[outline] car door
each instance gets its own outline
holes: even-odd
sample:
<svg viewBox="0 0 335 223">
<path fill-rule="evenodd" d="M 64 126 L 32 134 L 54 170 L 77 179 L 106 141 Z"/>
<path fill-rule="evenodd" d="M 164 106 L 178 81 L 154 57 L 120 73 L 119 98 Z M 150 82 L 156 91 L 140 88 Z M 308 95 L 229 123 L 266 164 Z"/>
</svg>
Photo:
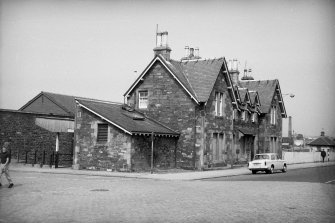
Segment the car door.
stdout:
<svg viewBox="0 0 335 223">
<path fill-rule="evenodd" d="M 278 154 L 276 155 L 277 165 L 276 169 L 282 169 L 284 161 L 280 158 Z"/>
<path fill-rule="evenodd" d="M 271 154 L 271 164 L 275 165 L 274 166 L 274 169 L 278 169 L 278 166 L 275 154 Z"/>
</svg>

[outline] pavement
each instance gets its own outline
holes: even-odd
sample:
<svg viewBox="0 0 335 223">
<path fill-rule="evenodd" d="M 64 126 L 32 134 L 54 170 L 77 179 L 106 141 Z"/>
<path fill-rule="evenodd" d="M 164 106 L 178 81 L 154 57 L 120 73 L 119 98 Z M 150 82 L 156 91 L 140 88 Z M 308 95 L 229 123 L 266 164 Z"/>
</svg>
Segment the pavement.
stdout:
<svg viewBox="0 0 335 223">
<path fill-rule="evenodd" d="M 195 171 L 184 171 L 180 172 L 181 170 L 174 172 L 158 172 L 154 173 L 146 172 L 137 173 L 133 172 L 112 172 L 106 171 L 84 170 L 77 170 L 70 168 L 51 168 L 47 166 L 41 168 L 36 165 L 34 167 L 30 164 L 25 165 L 23 164 L 16 164 L 14 163 L 10 165 L 10 171 L 33 172 L 57 174 L 81 175 L 94 176 L 114 177 L 127 178 L 151 179 L 162 180 L 174 180 L 185 181 L 206 179 L 213 178 L 226 177 L 242 175 L 248 175 L 252 172 L 248 170 L 247 166 L 229 167 L 223 169 L 217 170 Z M 331 161 L 329 162 L 304 163 L 294 164 L 288 164 L 288 171 L 295 169 L 309 168 L 316 167 L 324 166 L 335 165 L 335 161 Z"/>
</svg>

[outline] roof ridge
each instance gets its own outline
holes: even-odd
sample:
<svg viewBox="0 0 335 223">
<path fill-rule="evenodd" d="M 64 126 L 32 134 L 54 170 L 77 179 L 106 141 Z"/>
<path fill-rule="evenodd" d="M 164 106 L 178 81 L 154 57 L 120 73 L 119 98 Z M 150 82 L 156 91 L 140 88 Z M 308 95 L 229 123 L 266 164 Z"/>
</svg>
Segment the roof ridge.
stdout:
<svg viewBox="0 0 335 223">
<path fill-rule="evenodd" d="M 98 102 L 107 104 L 116 105 L 123 105 L 124 103 L 119 102 L 115 102 L 103 100 L 95 99 L 87 98 L 79 97 L 75 97 L 75 100 L 81 100 L 94 102 Z"/>
</svg>

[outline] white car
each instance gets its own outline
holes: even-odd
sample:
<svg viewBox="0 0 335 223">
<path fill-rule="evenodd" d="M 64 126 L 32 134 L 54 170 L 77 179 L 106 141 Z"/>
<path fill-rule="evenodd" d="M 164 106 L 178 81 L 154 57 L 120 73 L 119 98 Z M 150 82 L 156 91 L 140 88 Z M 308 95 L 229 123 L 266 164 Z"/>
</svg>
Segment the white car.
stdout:
<svg viewBox="0 0 335 223">
<path fill-rule="evenodd" d="M 253 174 L 255 174 L 259 171 L 264 171 L 267 173 L 272 174 L 274 171 L 279 170 L 283 172 L 287 172 L 287 165 L 286 161 L 279 158 L 278 154 L 274 153 L 265 153 L 261 154 L 256 154 L 253 161 L 249 162 L 248 165 L 248 169 L 252 171 Z"/>
</svg>

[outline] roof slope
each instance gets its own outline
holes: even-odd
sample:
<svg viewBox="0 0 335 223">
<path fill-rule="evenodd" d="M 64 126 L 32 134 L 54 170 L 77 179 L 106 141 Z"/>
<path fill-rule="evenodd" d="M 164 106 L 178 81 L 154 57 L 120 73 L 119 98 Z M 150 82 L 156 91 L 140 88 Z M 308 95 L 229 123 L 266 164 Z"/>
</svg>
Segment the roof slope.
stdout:
<svg viewBox="0 0 335 223">
<path fill-rule="evenodd" d="M 271 103 L 275 93 L 276 93 L 276 89 L 278 84 L 278 80 L 273 80 L 253 81 L 240 81 L 239 85 L 252 91 L 257 91 L 261 104 L 261 112 L 264 113 L 268 113 L 271 107 Z"/>
<path fill-rule="evenodd" d="M 130 94 L 134 88 L 147 73 L 154 63 L 158 61 L 162 63 L 168 70 L 177 80 L 181 85 L 190 95 L 198 103 L 207 101 L 213 88 L 221 69 L 225 63 L 225 58 L 202 60 L 186 60 L 188 61 L 164 60 L 166 59 L 158 54 L 150 63 L 137 79 L 131 86 L 124 95 L 125 96 Z"/>
<path fill-rule="evenodd" d="M 75 110 L 75 100 L 74 102 L 75 97 L 73 96 L 59 94 L 47 92 L 43 92 L 43 91 L 40 93 L 27 103 L 20 108 L 19 110 L 22 111 L 30 105 L 39 98 L 43 96 L 44 96 L 54 103 L 56 105 L 67 113 L 72 116 L 74 116 Z M 39 111 L 34 111 L 37 112 Z"/>
<path fill-rule="evenodd" d="M 190 85 L 193 90 L 198 101 L 203 102 L 207 101 L 209 97 L 215 83 L 222 67 L 224 63 L 224 58 L 220 58 L 218 59 L 199 60 L 185 61 L 175 61 L 171 60 L 171 64 L 177 69 L 180 74 L 178 74 L 178 77 L 182 76 L 186 79 L 188 84 Z"/>
<path fill-rule="evenodd" d="M 316 146 L 328 146 L 335 147 L 335 141 L 329 137 L 325 136 L 322 136 L 309 143 L 309 145 Z"/>
<path fill-rule="evenodd" d="M 73 116 L 75 115 L 75 99 L 78 98 L 93 100 L 95 100 L 96 99 L 92 99 L 81 97 L 67 95 L 48 92 L 41 91 L 43 92 L 40 93 L 27 103 L 18 110 L 21 111 L 22 111 L 36 100 L 42 96 L 44 96 L 47 98 L 63 110 L 70 115 Z M 38 112 L 40 111 L 36 111 L 34 112 Z M 56 111 L 55 114 L 57 113 Z"/>
<path fill-rule="evenodd" d="M 131 134 L 142 133 L 146 133 L 150 134 L 152 133 L 157 134 L 178 136 L 179 134 L 171 129 L 156 121 L 145 116 L 141 113 L 128 107 L 128 109 L 124 109 L 123 104 L 117 103 L 106 102 L 94 100 L 76 99 L 78 101 L 79 105 L 99 116 L 108 122 Z"/>
</svg>

